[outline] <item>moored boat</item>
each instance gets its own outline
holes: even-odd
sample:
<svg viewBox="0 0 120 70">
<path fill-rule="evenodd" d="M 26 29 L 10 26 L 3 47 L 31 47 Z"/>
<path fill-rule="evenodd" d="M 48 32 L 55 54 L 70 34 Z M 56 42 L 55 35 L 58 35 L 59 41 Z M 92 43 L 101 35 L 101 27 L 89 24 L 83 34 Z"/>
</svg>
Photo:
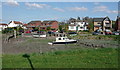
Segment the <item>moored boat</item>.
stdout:
<svg viewBox="0 0 120 70">
<path fill-rule="evenodd" d="M 41 37 L 39 38 L 44 38 L 48 36 L 45 34 L 39 34 L 41 35 L 37 34 L 33 34 L 33 37 L 37 38 Z"/>
<path fill-rule="evenodd" d="M 48 42 L 49 45 L 58 44 L 68 44 L 77 43 L 77 40 L 66 38 L 68 37 L 57 37 L 55 41 L 52 42 Z"/>
</svg>

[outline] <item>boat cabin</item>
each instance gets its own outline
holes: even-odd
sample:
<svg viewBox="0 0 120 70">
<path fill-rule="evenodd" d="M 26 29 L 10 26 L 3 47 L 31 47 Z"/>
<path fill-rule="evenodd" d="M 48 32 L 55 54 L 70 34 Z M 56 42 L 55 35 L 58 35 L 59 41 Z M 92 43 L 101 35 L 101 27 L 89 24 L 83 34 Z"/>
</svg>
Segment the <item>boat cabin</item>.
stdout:
<svg viewBox="0 0 120 70">
<path fill-rule="evenodd" d="M 56 40 L 56 42 L 64 42 L 69 39 L 66 37 L 57 37 Z"/>
</svg>

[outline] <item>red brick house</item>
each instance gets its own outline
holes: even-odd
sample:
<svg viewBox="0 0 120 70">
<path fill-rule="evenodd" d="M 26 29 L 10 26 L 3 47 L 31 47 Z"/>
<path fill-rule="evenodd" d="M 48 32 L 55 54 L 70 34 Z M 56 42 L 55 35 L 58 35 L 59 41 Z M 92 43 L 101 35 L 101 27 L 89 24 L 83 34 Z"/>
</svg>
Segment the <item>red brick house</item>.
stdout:
<svg viewBox="0 0 120 70">
<path fill-rule="evenodd" d="M 59 26 L 58 27 L 58 22 L 56 21 L 42 21 L 44 22 L 38 21 L 31 21 L 31 23 L 30 21 L 26 27 L 29 29 L 27 30 L 32 30 L 36 28 L 37 27 L 41 30 L 46 30 L 48 26 L 49 27 L 52 29 L 57 30 Z"/>
<path fill-rule="evenodd" d="M 40 26 L 41 25 L 41 21 L 33 21 L 29 22 L 27 25 L 26 23 L 27 30 L 31 30 L 35 29 L 35 28 Z"/>
<path fill-rule="evenodd" d="M 44 21 L 41 23 L 47 27 L 45 28 L 50 27 L 52 29 L 53 29 L 57 30 L 59 26 L 58 27 L 58 22 L 56 21 Z"/>
<path fill-rule="evenodd" d="M 115 24 L 115 31 L 120 31 L 120 17 L 117 17 Z"/>
</svg>

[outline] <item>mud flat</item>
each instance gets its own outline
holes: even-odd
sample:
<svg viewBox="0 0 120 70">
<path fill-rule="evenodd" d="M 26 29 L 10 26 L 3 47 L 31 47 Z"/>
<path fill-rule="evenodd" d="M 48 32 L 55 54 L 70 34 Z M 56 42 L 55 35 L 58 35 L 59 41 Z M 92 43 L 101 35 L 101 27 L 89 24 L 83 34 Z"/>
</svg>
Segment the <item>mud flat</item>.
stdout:
<svg viewBox="0 0 120 70">
<path fill-rule="evenodd" d="M 60 45 L 53 45 L 53 46 L 46 44 L 49 42 L 55 40 L 55 37 L 44 38 L 40 38 L 24 37 L 17 37 L 19 38 L 14 39 L 16 38 L 11 39 L 9 42 L 4 42 L 3 40 L 2 45 L 2 50 L 3 54 L 12 54 L 27 53 L 40 53 L 53 51 L 66 50 L 72 49 L 75 48 L 118 48 L 116 47 L 120 46 L 120 44 L 116 41 L 114 41 L 110 40 L 112 41 L 97 40 L 82 39 L 81 38 L 77 44 Z"/>
</svg>

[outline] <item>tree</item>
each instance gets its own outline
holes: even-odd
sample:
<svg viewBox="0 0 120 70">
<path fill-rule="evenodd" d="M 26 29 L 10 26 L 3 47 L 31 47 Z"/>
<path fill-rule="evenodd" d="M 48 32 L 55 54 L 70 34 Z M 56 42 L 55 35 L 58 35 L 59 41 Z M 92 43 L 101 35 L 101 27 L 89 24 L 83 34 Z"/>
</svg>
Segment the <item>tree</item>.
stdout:
<svg viewBox="0 0 120 70">
<path fill-rule="evenodd" d="M 63 26 L 61 25 L 59 25 L 59 31 L 63 31 L 63 28 L 62 30 Z"/>
<path fill-rule="evenodd" d="M 80 17 L 78 17 L 77 20 L 80 20 Z"/>
<path fill-rule="evenodd" d="M 51 30 L 50 26 L 49 28 L 48 26 L 46 30 L 48 31 Z"/>
<path fill-rule="evenodd" d="M 91 32 L 93 31 L 94 24 L 93 23 L 89 23 L 88 28 L 90 33 Z"/>
</svg>

